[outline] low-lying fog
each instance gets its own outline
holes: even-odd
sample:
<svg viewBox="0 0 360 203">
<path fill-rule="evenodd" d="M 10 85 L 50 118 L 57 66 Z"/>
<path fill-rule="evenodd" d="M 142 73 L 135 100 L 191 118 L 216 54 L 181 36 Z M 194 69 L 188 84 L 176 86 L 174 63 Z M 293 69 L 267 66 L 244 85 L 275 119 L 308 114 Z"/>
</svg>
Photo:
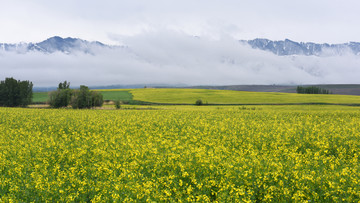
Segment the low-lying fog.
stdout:
<svg viewBox="0 0 360 203">
<path fill-rule="evenodd" d="M 13 77 L 17 79 L 33 81 L 35 87 L 56 86 L 60 82 L 66 80 L 77 86 L 81 84 L 90 86 L 101 85 L 128 84 L 176 84 L 199 85 L 229 85 L 252 84 L 342 84 L 360 83 L 360 57 L 351 53 L 339 55 L 324 53 L 322 57 L 314 56 L 278 56 L 269 52 L 253 49 L 247 45 L 242 44 L 236 39 L 226 36 L 216 39 L 190 36 L 185 34 L 165 31 L 140 34 L 135 36 L 127 37 L 117 36 L 118 41 L 125 47 L 112 49 L 104 48 L 93 50 L 93 54 L 85 54 L 80 52 L 69 54 L 60 53 L 46 54 L 38 52 L 29 52 L 25 54 L 0 51 L 0 79 L 2 80 L 6 77 Z"/>
</svg>

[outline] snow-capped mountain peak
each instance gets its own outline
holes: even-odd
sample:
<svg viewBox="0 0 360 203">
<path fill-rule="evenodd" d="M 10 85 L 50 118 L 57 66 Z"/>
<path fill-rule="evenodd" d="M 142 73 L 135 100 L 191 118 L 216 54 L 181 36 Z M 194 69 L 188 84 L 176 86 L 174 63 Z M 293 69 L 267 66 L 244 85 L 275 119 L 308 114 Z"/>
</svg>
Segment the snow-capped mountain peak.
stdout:
<svg viewBox="0 0 360 203">
<path fill-rule="evenodd" d="M 356 55 L 360 55 L 360 42 L 352 42 L 340 44 L 329 44 L 325 43 L 321 44 L 310 42 L 296 42 L 289 39 L 286 39 L 282 41 L 273 41 L 268 39 L 258 38 L 253 40 L 240 40 L 241 44 L 249 45 L 253 48 L 271 52 L 279 56 L 294 55 L 319 56 L 336 55 L 342 55 L 352 53 Z M 70 38 L 72 37 L 63 38 L 58 36 L 54 36 L 41 42 L 35 43 L 20 43 L 14 44 L 0 43 L 0 51 L 10 51 L 18 53 L 39 52 L 49 54 L 57 52 L 61 52 L 67 54 L 71 54 L 77 52 L 93 54 L 100 48 L 117 48 L 117 46 L 110 46 L 97 41 L 88 41 L 77 38 Z M 233 43 L 236 43 L 235 39 Z"/>
<path fill-rule="evenodd" d="M 55 36 L 48 39 L 38 43 L 24 43 L 12 44 L 0 43 L 0 50 L 7 51 L 13 51 L 19 53 L 26 53 L 32 51 L 36 51 L 46 53 L 62 52 L 67 54 L 75 52 L 92 53 L 93 48 L 97 48 L 110 47 L 98 41 L 91 42 L 84 40 L 76 38 L 62 38 L 58 36 Z"/>
<path fill-rule="evenodd" d="M 309 42 L 297 42 L 286 39 L 283 41 L 273 41 L 266 39 L 257 38 L 253 40 L 241 40 L 242 43 L 249 44 L 252 48 L 259 49 L 266 51 L 269 51 L 277 55 L 283 56 L 286 55 L 305 55 L 309 56 L 311 55 L 320 56 L 325 54 L 323 53 L 331 53 L 334 55 L 340 55 L 345 54 L 351 52 L 356 55 L 360 54 L 360 42 L 352 42 L 340 44 L 331 44 L 323 43 L 325 44 L 320 44 Z"/>
</svg>

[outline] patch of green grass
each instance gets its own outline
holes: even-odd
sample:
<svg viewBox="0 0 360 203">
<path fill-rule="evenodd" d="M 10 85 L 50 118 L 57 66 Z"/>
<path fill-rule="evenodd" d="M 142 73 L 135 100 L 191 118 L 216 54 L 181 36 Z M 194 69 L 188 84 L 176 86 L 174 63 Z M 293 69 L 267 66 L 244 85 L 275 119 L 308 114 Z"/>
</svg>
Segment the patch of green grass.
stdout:
<svg viewBox="0 0 360 203">
<path fill-rule="evenodd" d="M 35 92 L 34 91 L 33 96 L 32 102 L 35 103 L 43 103 L 47 102 L 48 98 L 48 92 Z"/>
<path fill-rule="evenodd" d="M 103 99 L 106 100 L 110 100 L 114 101 L 118 100 L 123 101 L 131 101 L 133 100 L 133 96 L 129 91 L 117 90 L 95 90 L 99 92 L 103 95 Z"/>
<path fill-rule="evenodd" d="M 129 91 L 133 96 L 134 100 L 157 103 L 172 104 L 195 104 L 195 100 L 201 99 L 204 103 L 213 104 L 360 104 L 360 96 L 336 95 L 332 94 L 328 95 L 311 95 L 307 94 L 285 93 L 261 92 L 232 91 L 230 90 L 217 90 L 195 89 L 134 89 Z"/>
<path fill-rule="evenodd" d="M 106 100 L 110 100 L 114 101 L 117 100 L 124 101 L 130 103 L 138 104 L 142 102 L 137 101 L 133 101 L 133 97 L 131 93 L 129 91 L 119 90 L 94 90 L 99 92 L 103 95 L 103 99 Z M 33 103 L 43 103 L 47 102 L 48 98 L 48 92 L 34 92 L 33 95 Z"/>
</svg>

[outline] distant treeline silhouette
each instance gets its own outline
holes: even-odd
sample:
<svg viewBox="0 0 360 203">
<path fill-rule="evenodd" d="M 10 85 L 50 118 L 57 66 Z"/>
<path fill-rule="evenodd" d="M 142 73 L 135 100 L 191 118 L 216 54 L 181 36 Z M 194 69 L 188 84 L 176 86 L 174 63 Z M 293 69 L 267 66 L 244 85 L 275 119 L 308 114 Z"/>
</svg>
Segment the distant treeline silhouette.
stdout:
<svg viewBox="0 0 360 203">
<path fill-rule="evenodd" d="M 314 86 L 305 87 L 297 86 L 296 92 L 302 94 L 331 94 L 331 92 L 329 90 Z"/>
</svg>

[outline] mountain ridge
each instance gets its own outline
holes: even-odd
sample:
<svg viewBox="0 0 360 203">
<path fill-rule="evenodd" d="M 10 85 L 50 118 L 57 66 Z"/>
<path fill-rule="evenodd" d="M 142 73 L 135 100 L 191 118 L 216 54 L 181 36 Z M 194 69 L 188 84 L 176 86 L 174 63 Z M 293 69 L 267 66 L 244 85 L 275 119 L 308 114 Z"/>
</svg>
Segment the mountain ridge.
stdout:
<svg viewBox="0 0 360 203">
<path fill-rule="evenodd" d="M 58 36 L 54 36 L 43 41 L 36 43 L 16 43 L 14 44 L 0 43 L 0 50 L 7 51 L 11 51 L 19 53 L 26 53 L 30 51 L 37 51 L 45 53 L 49 53 L 60 52 L 68 54 L 79 51 L 80 52 L 89 53 L 93 53 L 92 49 L 98 48 L 111 47 L 108 45 L 106 45 L 98 41 L 90 41 L 84 40 L 77 38 L 70 38 L 72 37 L 63 38 Z"/>
<path fill-rule="evenodd" d="M 277 41 L 273 41 L 268 39 L 262 38 L 257 38 L 253 40 L 240 40 L 240 42 L 248 44 L 253 48 L 271 52 L 275 54 L 280 56 L 291 55 L 304 55 L 309 56 L 313 55 L 317 56 L 321 56 L 329 54 L 336 55 L 342 55 L 351 52 L 356 55 L 360 55 L 360 42 L 351 42 L 339 44 L 332 44 L 324 43 L 322 44 L 310 42 L 296 42 L 288 39 Z"/>
<path fill-rule="evenodd" d="M 357 55 L 360 55 L 360 42 L 351 42 L 339 44 L 335 44 L 307 42 L 296 42 L 289 39 L 275 41 L 263 38 L 257 38 L 252 40 L 239 40 L 239 42 L 245 45 L 249 45 L 251 48 L 270 52 L 276 55 L 281 56 L 295 55 L 316 56 L 338 55 L 342 55 L 350 53 Z M 70 38 L 72 37 L 63 38 L 58 36 L 54 36 L 38 43 L 18 43 L 12 44 L 4 43 L 0 43 L 0 50 L 5 51 L 10 51 L 23 54 L 29 52 L 36 51 L 49 54 L 57 52 L 61 52 L 66 54 L 70 54 L 76 52 L 81 52 L 89 54 L 94 54 L 94 49 L 99 48 L 115 48 L 119 46 L 107 45 L 98 41 L 89 41 L 77 38 Z"/>
</svg>

